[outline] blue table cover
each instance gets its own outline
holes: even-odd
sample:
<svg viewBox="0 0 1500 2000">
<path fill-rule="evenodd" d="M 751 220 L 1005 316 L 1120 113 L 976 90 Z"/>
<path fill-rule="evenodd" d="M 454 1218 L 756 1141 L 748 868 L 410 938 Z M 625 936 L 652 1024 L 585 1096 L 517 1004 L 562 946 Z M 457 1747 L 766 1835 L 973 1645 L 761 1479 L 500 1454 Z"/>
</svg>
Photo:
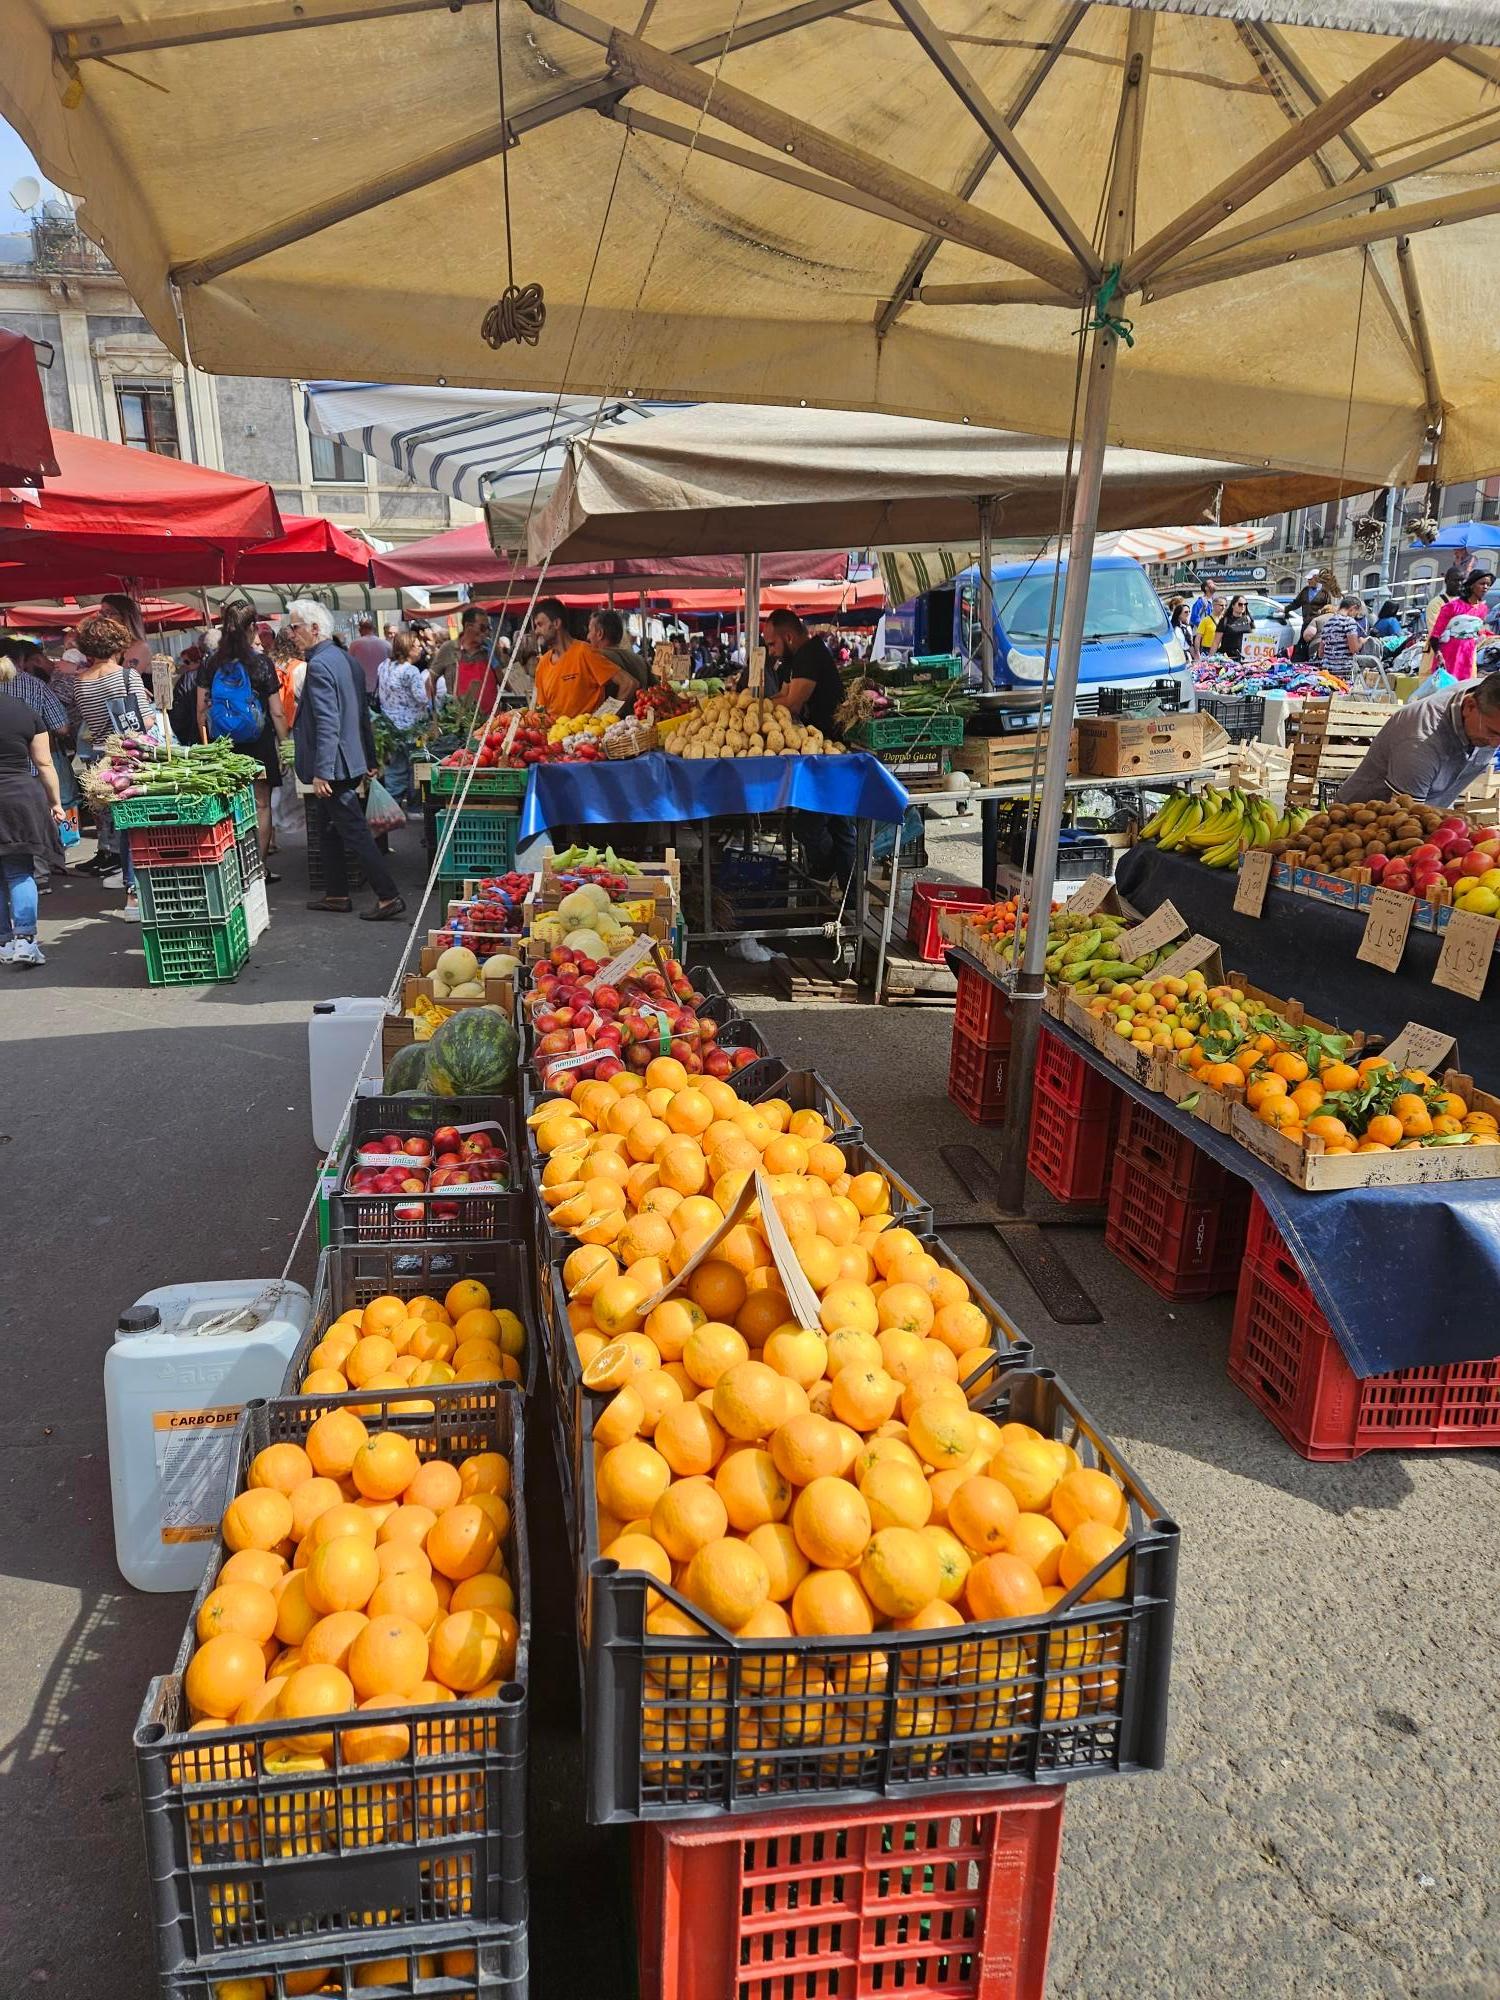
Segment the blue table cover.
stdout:
<svg viewBox="0 0 1500 2000">
<path fill-rule="evenodd" d="M 1218 1134 L 1170 1100 L 1137 1085 L 1059 1022 L 1049 1019 L 1045 1026 L 1127 1093 L 1186 1136 L 1224 1167 L 1252 1184 L 1305 1275 L 1354 1374 L 1362 1378 L 1403 1369 L 1494 1358 L 1500 1351 L 1500 1179 L 1310 1193 L 1298 1190 L 1227 1135 Z"/>
<path fill-rule="evenodd" d="M 905 788 L 869 753 L 729 759 L 691 759 L 655 752 L 633 759 L 535 766 L 528 779 L 519 833 L 522 843 L 547 828 L 578 823 L 675 822 L 778 812 L 791 807 L 850 818 L 900 823 L 909 802 Z"/>
</svg>

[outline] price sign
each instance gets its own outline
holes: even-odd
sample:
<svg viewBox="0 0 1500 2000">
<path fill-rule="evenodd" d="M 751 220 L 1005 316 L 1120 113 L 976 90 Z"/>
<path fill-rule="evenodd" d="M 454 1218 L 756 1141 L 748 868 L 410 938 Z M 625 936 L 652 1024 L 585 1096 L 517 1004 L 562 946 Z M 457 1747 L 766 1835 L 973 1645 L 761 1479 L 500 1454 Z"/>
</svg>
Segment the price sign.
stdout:
<svg viewBox="0 0 1500 2000">
<path fill-rule="evenodd" d="M 1067 899 L 1066 907 L 1069 914 L 1089 915 L 1100 909 L 1113 891 L 1113 883 L 1107 876 L 1092 875 L 1080 884 Z"/>
<path fill-rule="evenodd" d="M 1482 998 L 1500 928 L 1500 920 L 1455 908 L 1444 933 L 1443 945 L 1432 982 L 1476 1001 Z"/>
<path fill-rule="evenodd" d="M 512 715 L 509 726 L 502 745 L 502 755 L 510 756 L 520 724 L 523 711 L 518 708 Z"/>
<path fill-rule="evenodd" d="M 1249 917 L 1258 918 L 1262 916 L 1266 896 L 1274 868 L 1275 857 L 1266 849 L 1250 849 L 1242 856 L 1233 904 L 1235 912 Z"/>
<path fill-rule="evenodd" d="M 819 1301 L 797 1258 L 784 1224 L 775 1207 L 775 1194 L 765 1174 L 757 1170 L 753 1178 L 756 1197 L 760 1204 L 762 1226 L 772 1258 L 796 1322 L 799 1326 L 816 1329 L 819 1325 Z"/>
<path fill-rule="evenodd" d="M 1438 1074 L 1441 1067 L 1447 1063 L 1455 1048 L 1453 1036 L 1413 1022 L 1407 1024 L 1382 1052 L 1386 1060 L 1398 1069 L 1411 1067 L 1432 1074 Z"/>
<path fill-rule="evenodd" d="M 1365 929 L 1356 955 L 1358 959 L 1393 973 L 1399 971 L 1416 905 L 1412 897 L 1399 891 L 1377 888 L 1373 892 Z"/>
<path fill-rule="evenodd" d="M 648 937 L 637 937 L 613 958 L 603 965 L 587 983 L 590 992 L 595 992 L 600 985 L 613 985 L 651 955 L 654 941 Z"/>
<path fill-rule="evenodd" d="M 620 697 L 610 697 L 599 704 L 596 713 L 602 716 L 613 718 L 621 715 L 623 704 Z"/>
<path fill-rule="evenodd" d="M 1170 977 L 1181 977 L 1188 972 L 1197 970 L 1219 951 L 1216 942 L 1196 933 L 1154 967 L 1150 975 L 1152 982 Z"/>
<path fill-rule="evenodd" d="M 749 653 L 747 685 L 748 691 L 759 695 L 764 693 L 766 653 L 765 647 L 756 646 Z"/>
<path fill-rule="evenodd" d="M 1127 962 L 1161 948 L 1187 930 L 1186 922 L 1170 901 L 1164 901 L 1154 913 L 1132 929 L 1120 934 L 1114 942 L 1119 959 Z"/>
</svg>

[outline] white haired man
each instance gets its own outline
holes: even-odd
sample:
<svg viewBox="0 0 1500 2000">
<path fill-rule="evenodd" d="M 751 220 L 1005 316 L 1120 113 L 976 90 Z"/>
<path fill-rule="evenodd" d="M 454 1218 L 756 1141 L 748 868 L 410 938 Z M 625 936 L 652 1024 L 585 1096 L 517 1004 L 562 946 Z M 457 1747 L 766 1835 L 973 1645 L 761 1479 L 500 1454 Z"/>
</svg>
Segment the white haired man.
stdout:
<svg viewBox="0 0 1500 2000">
<path fill-rule="evenodd" d="M 310 599 L 296 599 L 288 606 L 285 625 L 307 664 L 293 731 L 296 776 L 326 804 L 321 837 L 325 894 L 308 902 L 308 909 L 346 914 L 353 908 L 348 889 L 347 858 L 357 856 L 378 899 L 373 907 L 360 913 L 363 920 L 386 921 L 400 916 L 406 907 L 366 821 L 357 788 L 377 762 L 362 673 L 348 653 L 333 640 L 333 620 L 325 607 Z"/>
</svg>

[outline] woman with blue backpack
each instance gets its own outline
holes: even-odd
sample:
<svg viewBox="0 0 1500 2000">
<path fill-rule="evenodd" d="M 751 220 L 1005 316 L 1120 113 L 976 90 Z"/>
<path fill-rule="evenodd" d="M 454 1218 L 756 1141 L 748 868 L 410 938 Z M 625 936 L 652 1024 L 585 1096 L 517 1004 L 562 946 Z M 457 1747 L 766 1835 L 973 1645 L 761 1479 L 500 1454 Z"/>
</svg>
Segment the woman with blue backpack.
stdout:
<svg viewBox="0 0 1500 2000">
<path fill-rule="evenodd" d="M 289 734 L 281 701 L 279 680 L 274 662 L 258 645 L 255 608 L 248 604 L 230 604 L 222 609 L 218 645 L 198 672 L 196 694 L 200 740 L 206 743 L 227 736 L 241 753 L 259 758 L 266 774 L 255 782 L 258 839 L 263 861 L 269 850 L 271 838 L 271 791 L 282 783 L 278 746 Z M 279 876 L 267 869 L 267 882 L 278 882 Z"/>
</svg>

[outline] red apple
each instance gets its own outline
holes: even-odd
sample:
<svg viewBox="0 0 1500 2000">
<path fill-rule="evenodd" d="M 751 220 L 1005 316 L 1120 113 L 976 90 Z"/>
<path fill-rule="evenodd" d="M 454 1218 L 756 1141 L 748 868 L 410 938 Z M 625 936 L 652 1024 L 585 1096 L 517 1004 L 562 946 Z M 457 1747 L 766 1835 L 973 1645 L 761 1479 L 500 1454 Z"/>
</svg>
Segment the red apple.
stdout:
<svg viewBox="0 0 1500 2000">
<path fill-rule="evenodd" d="M 1455 836 L 1448 847 L 1447 852 L 1449 858 L 1460 858 L 1465 857 L 1473 852 L 1473 842 L 1466 836 Z"/>
<path fill-rule="evenodd" d="M 1472 850 L 1462 858 L 1462 872 L 1467 876 L 1478 876 L 1486 873 L 1491 864 L 1490 856 Z"/>
<path fill-rule="evenodd" d="M 436 1129 L 433 1135 L 433 1144 L 439 1151 L 457 1149 L 461 1142 L 461 1136 L 457 1128 L 451 1124 Z"/>
<path fill-rule="evenodd" d="M 423 1221 L 423 1205 L 414 1202 L 396 1203 L 393 1212 L 394 1220 L 404 1223 L 419 1224 Z"/>
<path fill-rule="evenodd" d="M 1364 866 L 1370 873 L 1374 882 L 1380 883 L 1388 866 L 1388 857 L 1381 853 L 1373 853 L 1365 857 Z"/>
<path fill-rule="evenodd" d="M 557 1027 L 552 1031 L 544 1034 L 538 1042 L 537 1053 L 544 1056 L 564 1053 L 572 1048 L 572 1038 L 563 1027 Z"/>
<path fill-rule="evenodd" d="M 694 1051 L 689 1042 L 680 1036 L 671 1040 L 669 1047 L 669 1055 L 686 1065 L 687 1059 Z"/>
<path fill-rule="evenodd" d="M 1451 814 L 1442 819 L 1439 823 L 1438 831 L 1448 830 L 1463 833 L 1468 833 L 1468 823 L 1461 815 Z"/>
<path fill-rule="evenodd" d="M 704 1073 L 723 1079 L 734 1073 L 734 1065 L 730 1054 L 720 1047 L 715 1047 L 704 1056 Z"/>
<path fill-rule="evenodd" d="M 615 1056 L 611 1055 L 602 1058 L 595 1066 L 595 1077 L 600 1080 L 607 1080 L 621 1073 L 627 1066 Z"/>
<path fill-rule="evenodd" d="M 1443 858 L 1443 850 L 1431 840 L 1410 851 L 1407 859 L 1414 865 L 1424 861 L 1433 861 L 1440 862 Z"/>
<path fill-rule="evenodd" d="M 621 996 L 617 987 L 606 984 L 596 988 L 593 995 L 594 1004 L 601 1014 L 613 1014 L 619 1011 L 621 1004 Z"/>
<path fill-rule="evenodd" d="M 732 1052 L 733 1070 L 738 1071 L 745 1068 L 757 1059 L 756 1053 L 752 1048 L 745 1047 L 737 1049 Z"/>
<path fill-rule="evenodd" d="M 606 1022 L 594 1031 L 594 1043 L 596 1047 L 620 1049 L 623 1039 L 622 1031 L 614 1022 Z"/>
<path fill-rule="evenodd" d="M 403 1150 L 413 1158 L 424 1159 L 429 1158 L 432 1150 L 429 1140 L 420 1135 L 408 1135 L 403 1143 Z"/>
<path fill-rule="evenodd" d="M 1442 872 L 1443 877 L 1451 884 L 1461 879 L 1465 871 L 1466 862 L 1469 857 L 1450 858 L 1444 865 Z"/>
<path fill-rule="evenodd" d="M 1411 871 L 1404 862 L 1398 861 L 1390 864 L 1384 872 L 1381 885 L 1410 894 L 1412 885 Z"/>
<path fill-rule="evenodd" d="M 638 1040 L 629 1047 L 626 1053 L 626 1063 L 633 1071 L 645 1072 L 655 1052 L 642 1040 Z"/>
<path fill-rule="evenodd" d="M 425 1191 L 427 1184 L 427 1178 L 409 1174 L 402 1179 L 399 1190 L 406 1193 L 419 1193 Z"/>
<path fill-rule="evenodd" d="M 708 1017 L 698 1017 L 697 1032 L 700 1042 L 705 1045 L 717 1040 L 718 1032 L 718 1024 Z"/>
<path fill-rule="evenodd" d="M 493 1143 L 485 1134 L 467 1134 L 463 1140 L 461 1150 L 466 1157 L 484 1156 L 493 1151 Z"/>
</svg>

